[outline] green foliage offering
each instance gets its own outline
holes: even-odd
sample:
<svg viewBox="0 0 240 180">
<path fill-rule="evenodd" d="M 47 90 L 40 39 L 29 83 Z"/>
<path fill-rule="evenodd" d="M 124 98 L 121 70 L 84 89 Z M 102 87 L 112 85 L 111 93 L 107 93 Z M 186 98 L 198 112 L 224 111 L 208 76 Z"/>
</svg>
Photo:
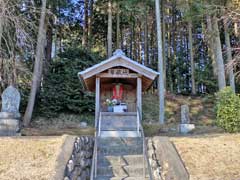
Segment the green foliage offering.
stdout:
<svg viewBox="0 0 240 180">
<path fill-rule="evenodd" d="M 48 74 L 44 82 L 40 95 L 38 105 L 39 106 L 38 111 L 41 115 L 48 117 L 52 117 L 57 116 L 60 112 L 73 113 L 79 114 L 93 112 L 94 110 L 94 94 L 89 92 L 85 91 L 83 86 L 78 78 L 77 73 L 97 63 L 100 59 L 98 55 L 91 53 L 86 50 L 79 48 L 69 48 L 59 55 L 59 58 L 54 61 L 52 65 L 51 70 Z"/>
<path fill-rule="evenodd" d="M 217 93 L 216 115 L 217 113 L 217 125 L 223 128 L 228 132 L 240 132 L 240 98 L 237 94 L 236 96 L 231 88 L 232 87 L 227 87 Z"/>
</svg>

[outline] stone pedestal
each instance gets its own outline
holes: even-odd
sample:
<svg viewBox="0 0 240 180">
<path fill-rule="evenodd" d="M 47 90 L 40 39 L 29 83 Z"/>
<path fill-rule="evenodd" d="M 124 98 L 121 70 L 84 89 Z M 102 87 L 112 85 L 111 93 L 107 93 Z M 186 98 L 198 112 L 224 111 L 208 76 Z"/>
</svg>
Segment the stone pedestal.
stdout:
<svg viewBox="0 0 240 180">
<path fill-rule="evenodd" d="M 0 112 L 0 120 L 3 119 L 14 119 L 19 120 L 21 118 L 21 114 L 19 113 L 4 112 Z"/>
<path fill-rule="evenodd" d="M 195 125 L 193 124 L 179 124 L 179 132 L 183 134 L 186 134 L 194 130 L 195 129 Z"/>
<path fill-rule="evenodd" d="M 14 136 L 18 135 L 19 129 L 20 131 L 19 120 L 17 119 L 0 119 L 0 136 Z"/>
</svg>

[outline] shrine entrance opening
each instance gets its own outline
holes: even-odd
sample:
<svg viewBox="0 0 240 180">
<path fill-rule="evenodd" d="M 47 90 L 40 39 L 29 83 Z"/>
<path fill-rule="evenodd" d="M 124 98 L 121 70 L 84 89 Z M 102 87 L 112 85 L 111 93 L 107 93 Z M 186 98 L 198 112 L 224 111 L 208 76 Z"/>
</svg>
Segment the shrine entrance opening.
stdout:
<svg viewBox="0 0 240 180">
<path fill-rule="evenodd" d="M 141 97 L 139 97 L 139 101 L 137 101 L 137 94 L 141 95 L 141 86 L 137 86 L 138 77 L 140 80 L 138 81 L 141 81 L 141 76 L 134 72 L 129 69 L 120 67 L 115 67 L 117 68 L 112 68 L 98 75 L 97 78 L 99 78 L 100 84 L 100 109 L 105 112 L 109 111 L 112 112 L 136 112 L 137 108 L 137 104 L 140 108 L 141 106 Z M 109 106 L 111 107 L 112 105 L 113 109 L 109 108 Z M 139 93 L 137 93 L 137 90 L 139 90 Z"/>
</svg>

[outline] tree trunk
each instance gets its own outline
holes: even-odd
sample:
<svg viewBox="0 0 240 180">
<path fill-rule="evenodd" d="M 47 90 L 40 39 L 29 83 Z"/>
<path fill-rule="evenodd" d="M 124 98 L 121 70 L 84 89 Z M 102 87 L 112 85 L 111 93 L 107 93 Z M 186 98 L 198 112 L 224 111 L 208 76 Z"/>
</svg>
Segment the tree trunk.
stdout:
<svg viewBox="0 0 240 180">
<path fill-rule="evenodd" d="M 7 8 L 6 9 L 4 1 L 0 0 L 0 6 L 2 11 L 0 15 L 0 58 L 3 58 L 3 55 L 2 48 L 3 50 L 2 45 L 3 32 L 4 28 L 3 30 L 4 27 L 5 19 L 4 20 L 5 11 Z"/>
<path fill-rule="evenodd" d="M 172 13 L 171 11 L 172 19 L 173 19 L 172 22 L 171 34 L 172 32 L 171 41 L 172 45 L 171 45 L 173 50 L 171 55 L 172 65 L 171 71 L 172 79 L 172 84 L 171 91 L 175 93 L 179 93 L 178 86 L 179 80 L 178 82 L 179 76 L 177 69 L 177 40 L 178 32 L 176 12 L 176 1 L 174 1 L 172 7 Z"/>
<path fill-rule="evenodd" d="M 130 58 L 133 59 L 133 53 L 134 43 L 133 45 L 134 39 L 134 34 L 135 30 L 134 32 L 135 26 L 135 24 L 134 19 L 131 25 L 131 29 L 130 42 Z M 133 15 L 132 16 L 133 18 Z"/>
<path fill-rule="evenodd" d="M 173 50 L 171 58 L 172 62 L 171 61 L 172 65 L 172 84 L 173 82 L 172 88 L 172 92 L 177 93 L 179 93 L 178 87 L 178 83 L 179 75 L 177 69 L 177 43 L 176 41 L 177 37 L 177 33 L 176 35 L 177 29 L 175 24 L 174 26 L 174 30 L 172 32 L 172 42 L 171 40 L 172 44 Z"/>
<path fill-rule="evenodd" d="M 218 20 L 216 16 L 214 16 L 212 20 L 213 25 L 214 37 L 214 42 L 215 46 L 217 67 L 218 77 L 218 82 L 219 90 L 223 89 L 226 86 L 225 75 L 224 65 L 222 53 L 222 49 L 221 45 L 219 29 L 218 24 Z"/>
<path fill-rule="evenodd" d="M 161 26 L 161 22 L 160 5 L 159 0 L 155 0 L 156 16 L 157 32 L 157 36 L 158 54 L 158 70 L 160 74 L 158 80 L 158 86 L 159 104 L 159 120 L 160 124 L 164 124 L 164 87 L 163 70 L 163 66 L 162 49 L 162 39 Z"/>
<path fill-rule="evenodd" d="M 227 62 L 229 63 L 231 63 L 232 59 L 232 51 L 230 41 L 230 36 L 228 30 L 228 24 L 229 22 L 227 18 L 225 21 L 224 19 L 224 26 L 225 42 L 226 46 L 227 58 Z M 233 66 L 230 64 L 229 71 L 228 69 L 229 79 L 230 85 L 233 91 L 235 92 L 235 81 L 233 69 Z"/>
<path fill-rule="evenodd" d="M 165 17 L 164 6 L 164 1 L 162 0 L 161 2 L 162 18 L 162 45 L 163 49 L 162 47 L 163 64 L 163 73 L 164 83 L 164 87 L 166 87 L 166 71 L 167 67 L 166 69 L 167 65 L 166 58 L 165 45 L 166 41 L 165 37 L 166 31 L 166 26 L 164 18 Z"/>
<path fill-rule="evenodd" d="M 135 26 L 134 24 L 133 33 L 133 42 L 132 40 L 133 44 L 133 59 L 138 60 L 137 58 L 138 54 L 137 51 L 138 47 L 137 38 L 138 38 L 137 34 L 138 36 L 137 31 L 138 27 L 138 23 L 137 18 L 135 23 L 134 21 Z"/>
<path fill-rule="evenodd" d="M 0 14 L 0 49 L 2 49 L 1 46 L 2 39 L 3 29 L 3 19 Z M 1 6 L 1 2 L 0 4 Z M 1 50 L 0 52 L 1 54 Z"/>
<path fill-rule="evenodd" d="M 90 0 L 85 0 L 84 3 L 84 21 L 83 30 L 82 45 L 84 48 L 87 44 L 87 40 L 88 30 L 87 22 L 88 24 L 88 1 Z"/>
<path fill-rule="evenodd" d="M 208 37 L 208 51 L 212 61 L 213 73 L 216 78 L 217 74 L 217 68 L 216 55 L 214 50 L 215 50 L 214 38 L 213 36 L 215 35 L 211 34 L 209 34 L 213 32 L 212 21 L 211 17 L 209 16 L 211 15 L 207 15 L 207 33 L 209 33 L 205 35 Z"/>
<path fill-rule="evenodd" d="M 0 86 L 1 84 L 0 91 L 1 94 L 4 88 L 4 78 L 3 80 L 4 73 L 3 62 L 4 64 L 3 59 L 3 55 L 1 51 L 2 48 L 1 45 L 3 30 L 3 19 L 1 15 L 0 16 Z M 3 6 L 4 3 L 3 4 L 1 0 L 0 2 L 0 6 Z M 1 7 L 3 8 L 5 7 Z"/>
<path fill-rule="evenodd" d="M 138 46 L 137 51 L 137 59 L 139 63 L 143 64 L 144 62 L 142 60 L 141 51 L 142 53 L 141 38 L 141 34 L 142 30 L 141 23 L 139 20 L 139 24 L 137 30 L 137 42 Z"/>
<path fill-rule="evenodd" d="M 156 32 L 155 27 L 156 29 L 155 23 L 156 25 L 155 20 L 155 18 L 154 13 L 155 13 L 153 8 L 151 8 L 150 13 L 151 11 L 151 16 L 154 17 L 151 22 L 150 39 L 149 48 L 150 50 L 149 57 L 148 61 L 149 59 L 148 65 L 149 63 L 149 67 L 152 67 L 152 63 L 154 59 L 155 42 L 155 33 L 156 35 L 155 30 Z"/>
<path fill-rule="evenodd" d="M 123 34 L 124 28 L 122 28 L 122 30 L 120 32 L 120 49 L 124 49 L 123 42 L 123 37 L 124 39 Z M 126 52 L 128 51 L 126 50 L 125 50 Z"/>
<path fill-rule="evenodd" d="M 148 42 L 148 7 L 146 2 L 145 6 L 146 6 L 145 12 L 145 16 L 144 29 L 144 61 L 147 66 L 149 62 L 148 63 L 149 54 L 148 47 L 149 49 Z"/>
<path fill-rule="evenodd" d="M 112 55 L 112 4 L 111 0 L 109 0 L 108 3 L 108 24 L 107 39 L 107 55 L 109 59 Z"/>
<path fill-rule="evenodd" d="M 117 29 L 116 36 L 116 48 L 119 49 L 121 48 L 120 43 L 120 9 L 119 2 L 117 2 L 117 11 L 116 16 L 117 22 L 116 25 L 117 23 L 116 31 Z"/>
<path fill-rule="evenodd" d="M 46 54 L 46 61 L 48 61 L 48 63 L 51 62 L 52 47 L 52 42 L 53 30 L 52 23 L 49 27 L 48 25 L 47 34 L 47 36 L 46 41 L 47 39 Z"/>
<path fill-rule="evenodd" d="M 47 25 L 46 40 L 46 59 L 44 65 L 44 76 L 48 74 L 49 68 L 51 62 L 52 56 L 52 52 L 53 36 L 53 20 L 50 16 L 49 23 L 48 27 Z"/>
<path fill-rule="evenodd" d="M 91 49 L 92 45 L 92 36 L 91 38 L 92 32 L 92 25 L 93 11 L 93 7 L 94 1 L 92 0 L 90 0 L 90 14 L 88 16 L 88 30 L 87 28 L 88 32 L 88 37 L 87 35 L 88 39 L 88 44 L 87 42 L 88 49 Z"/>
<path fill-rule="evenodd" d="M 168 77 L 168 85 L 170 92 L 173 92 L 173 87 L 172 72 L 172 66 L 171 61 L 170 61 L 172 56 L 171 53 L 172 55 L 171 48 L 171 37 L 172 25 L 171 27 L 170 22 L 167 26 L 167 38 L 168 42 L 167 40 L 168 48 L 167 53 L 168 69 L 168 73 L 167 71 Z M 167 8 L 166 15 L 168 18 L 170 15 L 170 8 Z M 169 0 L 167 0 L 168 5 L 169 4 Z"/>
<path fill-rule="evenodd" d="M 194 96 L 196 93 L 195 78 L 195 67 L 194 62 L 193 47 L 192 29 L 192 22 L 190 19 L 188 22 L 188 34 L 189 50 L 190 57 L 191 67 L 191 83 L 192 89 L 191 87 L 191 92 Z"/>
<path fill-rule="evenodd" d="M 31 120 L 35 102 L 35 98 L 36 96 L 38 83 L 41 79 L 42 71 L 41 73 L 42 65 L 42 61 L 44 54 L 44 43 L 46 36 L 46 30 L 44 29 L 45 25 L 44 27 L 46 12 L 46 0 L 42 0 L 41 16 L 40 19 L 39 26 L 37 43 L 35 60 L 34 67 L 34 69 L 32 83 L 30 95 L 28 100 L 28 104 L 24 115 L 24 121 L 23 119 L 24 126 L 28 126 Z"/>
</svg>

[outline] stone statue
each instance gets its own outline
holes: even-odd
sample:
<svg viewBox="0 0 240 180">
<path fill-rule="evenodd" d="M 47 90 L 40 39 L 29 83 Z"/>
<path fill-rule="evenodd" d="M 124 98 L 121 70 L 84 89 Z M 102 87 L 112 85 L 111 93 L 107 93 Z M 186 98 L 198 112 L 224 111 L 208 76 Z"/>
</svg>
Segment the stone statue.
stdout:
<svg viewBox="0 0 240 180">
<path fill-rule="evenodd" d="M 18 90 L 12 86 L 9 86 L 8 88 L 3 91 L 1 98 L 2 96 L 2 109 L 0 113 L 0 135 L 8 136 L 9 135 L 16 135 L 16 133 L 19 129 L 19 120 L 21 116 L 19 112 L 20 100 L 20 94 Z"/>
<path fill-rule="evenodd" d="M 19 113 L 20 98 L 20 94 L 17 89 L 12 86 L 10 86 L 6 89 L 5 89 L 2 95 L 2 110 L 1 110 L 2 112 Z"/>
<path fill-rule="evenodd" d="M 184 124 L 190 123 L 189 113 L 189 109 L 188 105 L 182 105 L 181 108 L 181 123 Z"/>
<path fill-rule="evenodd" d="M 189 106 L 187 105 L 182 105 L 181 108 L 181 123 L 179 125 L 179 132 L 185 134 L 190 132 L 194 130 L 195 129 L 195 125 L 190 123 L 189 112 Z"/>
</svg>

